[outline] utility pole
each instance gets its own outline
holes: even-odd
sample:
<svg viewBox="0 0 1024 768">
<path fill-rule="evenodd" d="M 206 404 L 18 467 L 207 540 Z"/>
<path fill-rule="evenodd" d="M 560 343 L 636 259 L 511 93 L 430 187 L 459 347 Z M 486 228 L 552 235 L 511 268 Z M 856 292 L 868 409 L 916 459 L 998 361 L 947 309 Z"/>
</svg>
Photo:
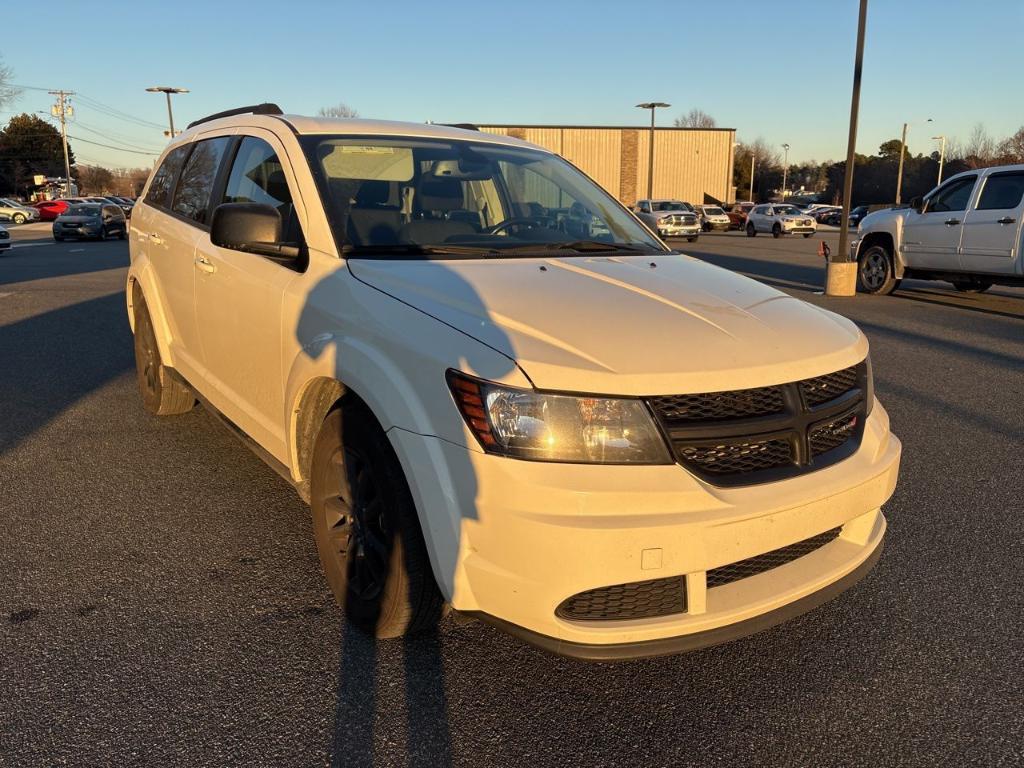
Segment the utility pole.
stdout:
<svg viewBox="0 0 1024 768">
<path fill-rule="evenodd" d="M 749 201 L 755 202 L 754 193 L 754 185 L 755 163 L 755 155 L 752 150 L 751 157 L 751 168 L 750 191 Z"/>
<path fill-rule="evenodd" d="M 71 181 L 69 155 L 67 139 L 66 122 L 67 118 L 73 116 L 73 109 L 68 102 L 68 97 L 75 93 L 62 90 L 57 91 L 49 91 L 49 94 L 57 97 L 57 102 L 51 109 L 51 114 L 59 119 L 61 128 L 66 178 L 64 197 L 71 197 L 70 186 Z"/>
<path fill-rule="evenodd" d="M 906 136 L 908 125 L 905 121 L 902 128 L 900 154 L 898 168 L 898 174 L 895 201 L 896 205 L 901 204 L 901 194 L 902 180 L 905 152 L 906 140 Z"/>
<path fill-rule="evenodd" d="M 844 178 L 843 204 L 840 226 L 839 242 L 835 253 L 828 258 L 826 270 L 826 296 L 854 296 L 856 292 L 857 263 L 851 257 L 848 245 L 848 232 L 855 160 L 855 149 L 857 133 L 862 71 L 868 0 L 860 0 L 858 26 L 848 140 L 848 147 Z"/>
<path fill-rule="evenodd" d="M 782 188 L 782 202 L 785 202 L 787 186 L 788 168 L 788 153 L 790 146 L 787 142 L 781 145 L 783 146 L 785 152 L 784 169 Z"/>
</svg>

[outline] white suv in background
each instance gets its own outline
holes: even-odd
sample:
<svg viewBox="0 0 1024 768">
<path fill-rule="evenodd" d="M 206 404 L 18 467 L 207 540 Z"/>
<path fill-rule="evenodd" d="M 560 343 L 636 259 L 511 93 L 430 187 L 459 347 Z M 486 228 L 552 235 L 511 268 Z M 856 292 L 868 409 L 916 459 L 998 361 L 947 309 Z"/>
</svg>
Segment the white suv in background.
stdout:
<svg viewBox="0 0 1024 768">
<path fill-rule="evenodd" d="M 784 234 L 801 234 L 806 238 L 816 233 L 816 222 L 812 217 L 802 212 L 793 205 L 776 203 L 755 206 L 747 215 L 746 232 L 749 237 L 753 237 L 760 232 L 771 233 L 773 237 L 777 238 Z"/>
<path fill-rule="evenodd" d="M 142 402 L 153 415 L 184 413 L 200 400 L 223 419 L 310 504 L 316 544 L 328 583 L 353 624 L 380 637 L 394 637 L 433 626 L 446 603 L 553 652 L 594 659 L 666 654 L 741 637 L 809 609 L 859 580 L 878 559 L 887 523 L 880 509 L 895 489 L 901 448 L 874 393 L 867 339 L 852 322 L 760 283 L 671 251 L 612 197 L 557 155 L 513 138 L 446 126 L 285 116 L 274 105 L 258 105 L 198 120 L 167 147 L 134 210 L 126 293 Z"/>
<path fill-rule="evenodd" d="M 851 245 L 852 256 L 858 263 L 859 289 L 865 292 L 887 295 L 896 289 L 903 278 L 950 281 L 961 292 L 985 291 L 994 284 L 1024 286 L 1024 257 L 1022 253 L 1022 224 L 1024 220 L 1024 165 L 1009 165 L 968 171 L 951 177 L 923 198 L 912 200 L 910 207 L 878 211 L 868 215 L 859 223 L 857 239 Z"/>
</svg>

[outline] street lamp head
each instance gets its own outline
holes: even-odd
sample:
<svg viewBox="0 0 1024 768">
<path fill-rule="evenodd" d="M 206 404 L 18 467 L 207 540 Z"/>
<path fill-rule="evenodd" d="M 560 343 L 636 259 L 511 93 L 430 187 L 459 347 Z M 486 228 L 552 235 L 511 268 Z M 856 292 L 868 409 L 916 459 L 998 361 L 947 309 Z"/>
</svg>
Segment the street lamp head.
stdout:
<svg viewBox="0 0 1024 768">
<path fill-rule="evenodd" d="M 781 146 L 786 150 L 788 151 L 790 149 L 790 145 L 787 143 L 783 143 Z"/>
<path fill-rule="evenodd" d="M 148 92 L 155 92 L 172 93 L 176 94 L 181 93 L 186 93 L 191 92 L 186 88 L 182 88 L 163 86 L 155 86 L 153 87 L 148 87 L 144 90 Z"/>
<path fill-rule="evenodd" d="M 646 102 L 635 105 L 637 108 L 648 109 L 663 108 L 667 108 L 671 106 L 670 104 L 662 102 Z"/>
</svg>

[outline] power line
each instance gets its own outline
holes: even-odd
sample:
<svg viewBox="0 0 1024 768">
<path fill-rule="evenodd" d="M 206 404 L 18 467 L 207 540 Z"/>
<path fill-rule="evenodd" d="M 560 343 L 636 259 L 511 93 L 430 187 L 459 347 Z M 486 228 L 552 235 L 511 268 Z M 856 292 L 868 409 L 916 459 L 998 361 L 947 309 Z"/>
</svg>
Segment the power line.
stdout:
<svg viewBox="0 0 1024 768">
<path fill-rule="evenodd" d="M 158 154 L 162 151 L 160 148 L 135 144 L 118 137 L 114 134 L 109 134 L 86 125 L 77 120 L 73 122 L 75 127 L 84 129 L 99 136 L 108 140 L 113 141 L 133 149 L 154 152 Z"/>
</svg>

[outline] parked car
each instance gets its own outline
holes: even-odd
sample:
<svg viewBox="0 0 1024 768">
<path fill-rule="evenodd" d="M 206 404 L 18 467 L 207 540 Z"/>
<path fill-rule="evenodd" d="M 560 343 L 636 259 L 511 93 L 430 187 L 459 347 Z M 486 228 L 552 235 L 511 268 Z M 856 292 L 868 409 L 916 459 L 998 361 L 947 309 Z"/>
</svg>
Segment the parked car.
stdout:
<svg viewBox="0 0 1024 768">
<path fill-rule="evenodd" d="M 0 253 L 9 251 L 11 249 L 12 245 L 10 234 L 3 224 L 0 224 Z"/>
<path fill-rule="evenodd" d="M 827 224 L 830 218 L 836 213 L 842 211 L 841 207 L 835 206 L 826 206 L 815 210 L 810 214 L 818 224 Z"/>
<path fill-rule="evenodd" d="M 89 196 L 82 199 L 86 202 L 105 204 L 114 204 L 121 208 L 126 217 L 130 218 L 132 209 L 134 204 L 126 201 L 122 198 L 110 195 L 103 196 Z"/>
<path fill-rule="evenodd" d="M 901 448 L 874 393 L 867 339 L 850 320 L 732 272 L 674 253 L 606 192 L 556 154 L 517 139 L 447 126 L 292 116 L 265 104 L 199 120 L 169 143 L 137 204 L 126 286 L 141 402 L 154 415 L 188 412 L 199 400 L 226 419 L 311 505 L 315 541 L 328 583 L 351 622 L 372 635 L 395 637 L 434 626 L 445 604 L 556 653 L 600 659 L 672 653 L 743 636 L 818 605 L 863 577 L 879 556 L 887 522 L 879 509 L 894 491 Z M 556 214 L 570 200 L 597 221 L 589 238 L 567 229 Z"/>
<path fill-rule="evenodd" d="M 662 237 L 686 237 L 689 242 L 696 242 L 701 231 L 699 217 L 694 208 L 688 203 L 679 200 L 659 199 L 652 200 L 644 199 L 637 202 L 635 210 L 638 217 Z"/>
<path fill-rule="evenodd" d="M 15 224 L 21 224 L 39 219 L 39 212 L 34 208 L 15 201 L 8 198 L 0 198 L 0 216 L 8 219 Z"/>
<path fill-rule="evenodd" d="M 857 238 L 851 245 L 851 254 L 858 261 L 858 288 L 867 293 L 889 294 L 906 278 L 949 281 L 960 292 L 981 292 L 995 284 L 1024 286 L 1024 258 L 1021 247 L 1024 216 L 1024 165 L 1007 165 L 967 171 L 949 178 L 922 199 L 914 198 L 910 207 L 881 210 L 865 216 L 859 224 Z"/>
<path fill-rule="evenodd" d="M 849 225 L 853 227 L 857 226 L 860 222 L 869 212 L 868 206 L 857 206 L 850 211 L 849 218 Z M 834 226 L 841 226 L 842 216 L 842 209 L 840 208 L 826 218 L 825 223 Z"/>
<path fill-rule="evenodd" d="M 739 229 L 741 230 L 745 228 L 747 216 L 750 210 L 754 207 L 755 203 L 747 201 L 740 201 L 733 204 L 726 213 L 730 222 L 730 229 Z"/>
<path fill-rule="evenodd" d="M 70 201 L 63 199 L 56 200 L 41 201 L 34 204 L 34 206 L 39 213 L 39 218 L 43 221 L 52 221 L 67 210 Z"/>
<path fill-rule="evenodd" d="M 801 234 L 806 238 L 814 234 L 816 230 L 816 224 L 813 218 L 800 212 L 794 205 L 780 203 L 757 205 L 748 214 L 745 228 L 748 236 L 753 237 L 759 232 L 771 233 L 773 237 L 777 238 L 784 234 Z"/>
<path fill-rule="evenodd" d="M 694 207 L 698 215 L 701 225 L 702 231 L 706 232 L 715 231 L 724 231 L 730 229 L 730 220 L 721 207 L 710 205 L 698 205 Z"/>
<path fill-rule="evenodd" d="M 62 241 L 68 239 L 96 239 L 103 240 L 113 237 L 125 239 L 127 232 L 127 220 L 122 210 L 112 203 L 73 203 L 54 221 L 52 230 L 54 241 Z"/>
</svg>

